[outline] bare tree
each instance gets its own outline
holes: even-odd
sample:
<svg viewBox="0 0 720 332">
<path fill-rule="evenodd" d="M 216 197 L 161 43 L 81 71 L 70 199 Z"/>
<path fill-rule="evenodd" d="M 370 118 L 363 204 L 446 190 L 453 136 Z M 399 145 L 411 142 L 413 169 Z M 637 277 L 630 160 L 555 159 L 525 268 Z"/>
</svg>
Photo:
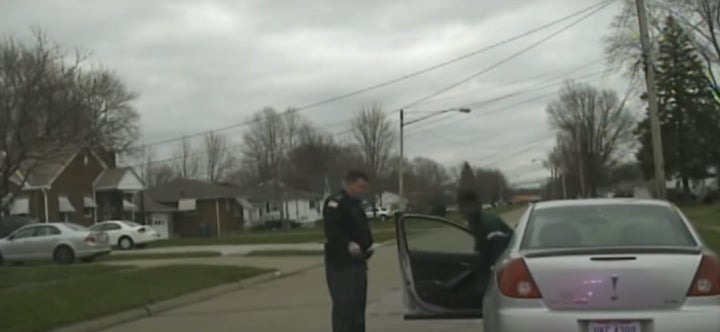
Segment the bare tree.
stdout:
<svg viewBox="0 0 720 332">
<path fill-rule="evenodd" d="M 596 195 L 598 179 L 623 156 L 619 154 L 623 147 L 634 142 L 634 132 L 635 120 L 625 106 L 627 98 L 622 99 L 612 90 L 600 90 L 590 85 L 569 81 L 560 92 L 559 97 L 548 105 L 547 110 L 551 124 L 558 132 L 561 156 L 566 164 L 574 163 L 577 167 L 582 196 L 592 196 Z"/>
<path fill-rule="evenodd" d="M 379 105 L 374 105 L 370 107 L 364 107 L 352 121 L 352 135 L 366 166 L 373 177 L 377 177 L 386 170 L 394 148 L 397 136 L 393 126 Z"/>
<path fill-rule="evenodd" d="M 32 173 L 36 167 L 56 157 L 59 152 L 85 147 L 118 151 L 128 148 L 137 136 L 138 115 L 131 103 L 137 95 L 128 90 L 119 78 L 107 71 L 87 69 L 82 55 L 71 57 L 59 46 L 51 42 L 41 32 L 36 32 L 32 42 L 26 42 L 11 38 L 0 40 L 0 199 L 0 211 L 11 201 L 7 198 L 15 195 L 25 184 L 26 175 Z"/>
<path fill-rule="evenodd" d="M 228 170 L 231 160 L 228 155 L 229 149 L 226 137 L 213 132 L 209 132 L 205 137 L 206 170 L 207 181 L 211 183 L 216 183 L 222 181 L 223 176 L 225 176 Z"/>
<path fill-rule="evenodd" d="M 151 188 L 165 184 L 177 178 L 178 174 L 175 168 L 170 165 L 154 161 L 154 151 L 147 147 L 142 154 L 142 161 L 139 173 L 141 178 L 147 187 Z"/>
<path fill-rule="evenodd" d="M 279 174 L 279 166 L 284 154 L 284 145 L 283 141 L 284 131 L 283 117 L 278 112 L 271 108 L 266 108 L 253 116 L 253 125 L 247 130 L 243 136 L 243 146 L 242 150 L 245 161 L 248 164 L 255 170 L 256 178 L 260 181 L 264 181 L 275 179 Z"/>
<path fill-rule="evenodd" d="M 253 116 L 253 124 L 243 137 L 243 145 L 241 149 L 244 163 L 254 169 L 255 177 L 259 182 L 273 180 L 280 180 L 288 170 L 287 160 L 289 151 L 297 147 L 305 133 L 311 130 L 305 120 L 293 109 L 280 113 L 272 108 L 266 108 Z"/>
<path fill-rule="evenodd" d="M 178 160 L 177 170 L 178 175 L 182 178 L 187 179 L 195 178 L 198 174 L 199 170 L 199 160 L 197 155 L 193 150 L 192 144 L 190 140 L 185 136 L 181 141 L 179 145 L 177 154 Z"/>
</svg>

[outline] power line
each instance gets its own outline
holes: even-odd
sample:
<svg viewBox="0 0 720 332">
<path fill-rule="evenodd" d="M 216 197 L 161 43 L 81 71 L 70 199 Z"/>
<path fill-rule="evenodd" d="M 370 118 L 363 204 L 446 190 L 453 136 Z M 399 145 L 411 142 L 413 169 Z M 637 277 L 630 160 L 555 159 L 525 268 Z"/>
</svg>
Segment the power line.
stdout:
<svg viewBox="0 0 720 332">
<path fill-rule="evenodd" d="M 510 87 L 522 83 L 526 83 L 533 80 L 546 77 L 552 75 L 554 75 L 540 83 L 552 81 L 559 79 L 565 79 L 568 75 L 585 70 L 589 67 L 604 61 L 604 59 L 600 58 L 582 64 L 571 70 L 564 69 L 551 71 L 525 78 L 523 78 L 506 83 L 498 87 L 484 88 L 480 88 L 476 90 L 461 93 L 441 98 L 436 98 L 430 101 L 422 103 L 420 104 L 423 105 L 432 104 L 442 102 L 446 102 L 449 100 L 455 99 L 472 94 L 477 94 L 479 89 L 484 93 L 506 87 Z M 561 73 L 563 74 L 556 75 L 556 74 Z M 417 110 L 412 112 L 418 112 Z"/>
<path fill-rule="evenodd" d="M 472 113 L 480 117 L 482 117 L 499 112 L 506 112 L 518 106 L 526 104 L 552 96 L 556 95 L 556 91 L 551 91 L 534 97 L 522 100 L 518 102 L 487 110 Z M 564 84 L 564 82 L 559 82 L 537 87 L 529 90 L 523 90 L 473 103 L 467 104 L 468 106 L 481 105 L 487 105 L 512 97 L 533 91 L 540 90 Z M 440 128 L 437 126 L 427 126 L 414 131 L 406 135 L 406 137 L 414 136 L 426 132 L 430 129 L 435 129 Z M 576 80 L 588 79 L 603 74 L 599 72 L 585 75 L 582 77 L 572 78 Z M 468 121 L 465 119 L 457 118 L 452 121 L 444 123 L 441 127 L 456 123 L 462 121 Z M 441 121 L 434 121 L 435 124 Z"/>
<path fill-rule="evenodd" d="M 514 107 L 529 103 L 548 96 L 556 94 L 555 92 L 551 92 L 515 103 L 496 109 L 481 112 L 476 114 L 486 115 L 500 111 L 506 111 Z M 148 164 L 152 165 L 179 160 L 183 156 L 176 156 L 152 161 Z M 336 138 L 349 134 L 353 131 L 353 128 L 348 128 L 339 132 L 330 134 L 331 137 Z M 474 104 L 490 104 L 491 101 L 500 101 L 500 97 L 496 97 L 477 102 Z M 423 132 L 429 129 L 435 129 L 438 127 L 429 127 L 407 134 L 406 137 L 413 136 Z M 527 93 L 528 91 L 541 90 L 542 86 L 529 90 L 525 89 L 517 92 Z M 579 77 L 574 79 L 579 79 L 586 76 L 596 76 L 601 72 L 595 72 L 590 74 Z M 144 162 L 136 164 L 131 167 L 140 167 L 145 165 L 148 163 Z M 204 150 L 193 154 L 197 155 L 204 155 L 208 152 Z M 242 144 L 238 143 L 230 146 L 230 148 L 239 148 Z M 428 122 L 431 123 L 435 123 L 443 121 L 439 118 L 438 120 Z M 558 85 L 557 83 L 545 86 L 544 87 L 545 88 Z M 330 125 L 326 124 L 323 127 Z M 341 122 L 347 122 L 345 120 Z"/>
<path fill-rule="evenodd" d="M 614 2 L 614 0 L 607 0 L 598 5 L 592 6 L 594 7 L 599 6 L 585 15 L 547 36 L 537 41 L 506 58 L 484 69 L 446 87 L 399 108 L 400 109 L 405 109 L 413 107 L 453 89 L 467 82 L 472 80 L 497 68 L 539 46 L 580 23 L 594 15 Z"/>
<path fill-rule="evenodd" d="M 605 0 L 598 3 L 528 31 L 483 48 L 457 57 L 423 69 L 386 81 L 330 98 L 324 99 L 295 108 L 290 109 L 291 112 L 298 112 L 328 104 L 391 85 L 402 81 L 416 77 L 449 65 L 477 55 L 531 35 L 592 10 L 597 10 L 596 7 L 603 8 L 615 0 Z M 184 139 L 198 137 L 214 132 L 223 131 L 245 126 L 259 121 L 255 119 L 245 121 L 226 126 L 191 134 L 144 144 L 139 148 L 144 149 L 151 146 L 161 145 L 178 141 Z"/>
</svg>

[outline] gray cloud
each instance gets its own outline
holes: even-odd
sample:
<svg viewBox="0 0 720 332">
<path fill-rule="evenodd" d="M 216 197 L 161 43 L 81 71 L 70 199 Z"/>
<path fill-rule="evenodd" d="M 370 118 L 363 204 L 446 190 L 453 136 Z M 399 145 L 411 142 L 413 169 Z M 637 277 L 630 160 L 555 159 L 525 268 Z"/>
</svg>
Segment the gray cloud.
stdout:
<svg viewBox="0 0 720 332">
<path fill-rule="evenodd" d="M 79 47 L 93 52 L 92 60 L 114 70 L 142 95 L 136 104 L 142 115 L 143 139 L 149 142 L 198 132 L 247 120 L 254 112 L 267 105 L 282 109 L 306 104 L 384 81 L 483 47 L 528 30 L 592 4 L 591 0 L 485 1 L 463 0 L 365 1 L 211 0 L 93 1 L 14 0 L 0 2 L 0 33 L 27 37 L 30 25 L 44 28 L 52 38 L 69 47 Z M 543 106 L 552 96 L 542 96 L 558 88 L 533 91 L 475 109 L 475 114 L 453 116 L 408 128 L 408 155 L 427 155 L 450 165 L 472 159 L 478 166 L 500 160 L 495 167 L 521 170 L 512 178 L 543 177 L 544 171 L 530 160 L 543 157 L 552 144 L 552 139 L 523 154 L 502 159 L 504 155 L 550 134 Z M 517 59 L 408 112 L 432 110 L 465 105 L 547 83 L 548 78 L 579 69 L 578 76 L 602 68 L 601 63 L 586 65 L 602 56 L 601 36 L 618 8 L 612 7 Z M 541 33 L 411 80 L 332 104 L 302 112 L 319 127 L 334 133 L 346 130 L 353 112 L 364 104 L 378 102 L 389 111 L 427 95 L 503 59 L 559 27 Z M 174 145 L 157 148 L 161 158 L 173 153 Z M 229 137 L 238 140 L 243 130 L 228 131 Z M 614 78 L 607 85 L 622 88 L 622 80 Z"/>
</svg>

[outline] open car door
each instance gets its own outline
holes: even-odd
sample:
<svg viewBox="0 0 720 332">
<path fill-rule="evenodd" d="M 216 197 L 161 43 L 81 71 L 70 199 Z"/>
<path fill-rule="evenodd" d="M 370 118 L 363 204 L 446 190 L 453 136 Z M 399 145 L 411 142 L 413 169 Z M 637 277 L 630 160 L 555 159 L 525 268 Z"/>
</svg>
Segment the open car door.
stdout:
<svg viewBox="0 0 720 332">
<path fill-rule="evenodd" d="M 474 250 L 475 239 L 466 227 L 450 220 L 429 216 L 408 214 L 400 216 L 396 219 L 396 232 L 400 265 L 402 273 L 406 312 L 405 319 L 445 319 L 482 318 L 482 310 L 484 290 L 490 273 L 482 268 L 482 255 Z"/>
</svg>

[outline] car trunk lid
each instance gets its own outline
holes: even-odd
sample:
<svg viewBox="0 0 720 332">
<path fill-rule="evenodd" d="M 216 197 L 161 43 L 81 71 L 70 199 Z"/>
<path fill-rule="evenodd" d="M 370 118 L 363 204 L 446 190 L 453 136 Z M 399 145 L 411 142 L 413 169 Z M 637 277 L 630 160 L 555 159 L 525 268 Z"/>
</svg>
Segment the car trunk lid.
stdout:
<svg viewBox="0 0 720 332">
<path fill-rule="evenodd" d="M 561 254 L 557 255 L 531 254 L 526 256 L 526 263 L 539 289 L 545 303 L 550 309 L 571 310 L 594 309 L 592 310 L 663 309 L 677 308 L 684 303 L 702 257 L 699 251 L 691 250 L 628 250 L 624 251 L 597 252 L 590 254 Z"/>
</svg>

